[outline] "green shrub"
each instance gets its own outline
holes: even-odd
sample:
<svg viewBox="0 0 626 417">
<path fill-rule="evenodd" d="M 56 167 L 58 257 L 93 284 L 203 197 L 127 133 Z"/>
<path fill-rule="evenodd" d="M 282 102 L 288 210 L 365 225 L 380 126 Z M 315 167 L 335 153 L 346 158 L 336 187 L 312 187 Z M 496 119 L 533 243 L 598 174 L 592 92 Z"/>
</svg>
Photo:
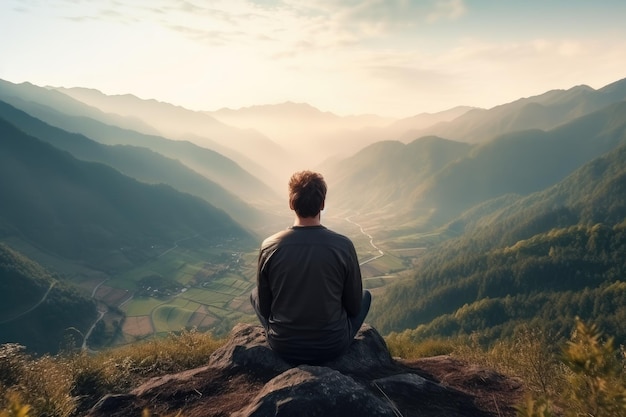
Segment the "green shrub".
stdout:
<svg viewBox="0 0 626 417">
<path fill-rule="evenodd" d="M 597 417 L 622 417 L 626 415 L 626 374 L 625 369 L 626 359 L 622 350 L 615 349 L 613 345 L 613 338 L 603 339 L 601 331 L 594 324 L 588 325 L 577 319 L 576 328 L 571 339 L 567 344 L 563 352 L 564 362 L 567 366 L 569 371 L 567 375 L 568 389 L 567 393 L 569 408 L 567 414 L 571 416 L 586 415 Z"/>
<path fill-rule="evenodd" d="M 570 339 L 563 349 L 561 357 L 563 365 L 562 375 L 564 382 L 561 392 L 550 395 L 543 395 L 535 399 L 528 397 L 526 403 L 518 407 L 518 416 L 523 417 L 547 417 L 552 416 L 549 404 L 555 404 L 563 410 L 563 414 L 568 417 L 590 416 L 597 417 L 626 417 L 626 360 L 623 349 L 616 349 L 613 345 L 613 338 L 604 339 L 602 333 L 595 324 L 586 324 L 577 318 L 575 329 Z"/>
</svg>

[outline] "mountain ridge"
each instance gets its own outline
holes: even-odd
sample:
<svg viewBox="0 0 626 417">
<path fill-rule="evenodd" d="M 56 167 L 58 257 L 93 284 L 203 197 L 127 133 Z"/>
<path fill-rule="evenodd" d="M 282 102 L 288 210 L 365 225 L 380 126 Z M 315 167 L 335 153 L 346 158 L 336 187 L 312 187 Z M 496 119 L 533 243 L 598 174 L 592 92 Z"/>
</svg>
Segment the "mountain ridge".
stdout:
<svg viewBox="0 0 626 417">
<path fill-rule="evenodd" d="M 241 198 L 262 199 L 267 197 L 272 198 L 273 192 L 270 188 L 239 166 L 236 162 L 213 150 L 201 147 L 189 141 L 177 141 L 159 136 L 146 134 L 104 123 L 92 117 L 68 115 L 46 105 L 35 101 L 27 102 L 18 97 L 14 97 L 7 102 L 17 108 L 47 123 L 64 130 L 82 134 L 101 143 L 110 145 L 123 144 L 143 147 L 151 149 L 171 158 L 179 159 L 192 169 L 233 192 Z"/>
<path fill-rule="evenodd" d="M 0 187 L 10 204 L 3 204 L 0 214 L 6 223 L 12 225 L 12 230 L 31 242 L 63 257 L 83 259 L 110 270 L 119 262 L 126 263 L 131 261 L 120 247 L 147 246 L 150 239 L 165 245 L 178 239 L 202 232 L 229 233 L 242 237 L 250 235 L 224 212 L 216 209 L 200 198 L 178 192 L 164 185 L 147 185 L 125 176 L 105 165 L 77 160 L 69 154 L 24 133 L 4 119 L 0 119 L 0 129 L 3 133 L 1 175 Z M 106 259 L 112 260 L 118 256 L 118 262 L 107 264 Z M 174 215 L 174 206 L 178 212 Z"/>
<path fill-rule="evenodd" d="M 204 176 L 200 175 L 183 164 L 178 160 L 165 157 L 158 153 L 147 148 L 124 145 L 106 145 L 93 141 L 85 136 L 68 132 L 50 125 L 25 113 L 10 105 L 0 101 L 0 116 L 8 120 L 25 132 L 57 147 L 68 151 L 80 159 L 104 163 L 131 177 L 150 183 L 166 183 L 180 190 L 200 196 L 211 204 L 228 212 L 232 215 L 241 223 L 249 227 L 254 227 L 263 222 L 263 215 L 236 196 Z"/>
</svg>

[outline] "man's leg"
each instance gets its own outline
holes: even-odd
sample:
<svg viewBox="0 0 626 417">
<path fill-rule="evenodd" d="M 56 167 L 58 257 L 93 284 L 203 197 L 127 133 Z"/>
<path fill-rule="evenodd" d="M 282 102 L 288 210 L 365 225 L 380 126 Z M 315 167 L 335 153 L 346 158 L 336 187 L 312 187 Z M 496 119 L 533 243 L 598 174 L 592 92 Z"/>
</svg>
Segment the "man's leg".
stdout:
<svg viewBox="0 0 626 417">
<path fill-rule="evenodd" d="M 352 333 L 351 338 L 354 338 L 364 322 L 367 315 L 369 311 L 371 303 L 371 293 L 367 290 L 363 290 L 362 299 L 360 310 L 358 315 L 353 317 L 349 317 L 350 324 Z"/>
<path fill-rule="evenodd" d="M 258 295 L 258 289 L 255 287 L 251 293 L 250 296 L 250 301 L 260 322 L 266 331 L 268 330 L 268 323 L 266 319 L 261 315 L 259 304 Z"/>
</svg>

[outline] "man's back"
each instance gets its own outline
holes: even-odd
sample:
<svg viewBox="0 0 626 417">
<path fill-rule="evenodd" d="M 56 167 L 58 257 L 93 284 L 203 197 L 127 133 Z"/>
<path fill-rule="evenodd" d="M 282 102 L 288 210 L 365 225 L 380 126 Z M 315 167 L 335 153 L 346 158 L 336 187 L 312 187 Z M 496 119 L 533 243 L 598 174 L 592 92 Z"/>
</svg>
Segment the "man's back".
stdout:
<svg viewBox="0 0 626 417">
<path fill-rule="evenodd" d="M 262 314 L 269 319 L 268 341 L 273 349 L 294 362 L 309 361 L 313 356 L 320 360 L 340 354 L 350 343 L 352 330 L 346 317 L 359 314 L 362 296 L 362 281 L 356 253 L 351 240 L 320 225 L 316 226 L 293 227 L 272 236 L 263 242 L 259 256 L 258 277 L 259 306 Z"/>
</svg>

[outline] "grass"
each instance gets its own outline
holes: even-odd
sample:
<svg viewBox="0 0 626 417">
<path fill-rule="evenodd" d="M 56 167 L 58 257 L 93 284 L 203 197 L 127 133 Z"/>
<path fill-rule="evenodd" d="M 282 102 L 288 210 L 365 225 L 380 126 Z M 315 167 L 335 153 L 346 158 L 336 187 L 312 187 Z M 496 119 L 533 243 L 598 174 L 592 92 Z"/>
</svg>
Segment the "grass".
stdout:
<svg viewBox="0 0 626 417">
<path fill-rule="evenodd" d="M 70 417 L 81 415 L 106 393 L 123 393 L 138 385 L 147 378 L 194 368 L 206 364 L 210 355 L 225 342 L 215 338 L 210 333 L 201 333 L 191 330 L 178 333 L 171 333 L 165 338 L 142 342 L 105 351 L 92 355 L 83 352 L 65 353 L 37 358 L 29 357 L 19 345 L 0 345 L 0 417 L 26 417 L 31 416 Z"/>
<path fill-rule="evenodd" d="M 154 298 L 144 297 L 135 297 L 132 301 L 124 305 L 124 310 L 127 316 L 141 316 L 150 315 L 154 309 L 163 303 L 163 301 Z"/>
<path fill-rule="evenodd" d="M 392 334 L 385 339 L 392 355 L 410 359 L 415 359 L 443 354 L 455 356 L 469 363 L 478 364 L 522 380 L 528 394 L 524 402 L 518 406 L 518 417 L 550 417 L 558 415 L 568 417 L 590 416 L 599 417 L 626 417 L 626 354 L 623 346 L 615 347 L 613 339 L 605 336 L 596 326 L 577 320 L 572 336 L 566 343 L 558 343 L 539 329 L 522 326 L 513 338 L 499 341 L 491 346 L 481 346 L 475 338 L 441 339 L 426 340 L 416 343 L 403 334 Z"/>
<path fill-rule="evenodd" d="M 521 379 L 530 395 L 518 407 L 519 417 L 550 417 L 558 414 L 564 416 L 623 417 L 626 413 L 626 359 L 623 348 L 616 348 L 611 338 L 604 337 L 597 327 L 579 321 L 569 341 L 554 348 L 551 339 L 537 329 L 523 328 L 513 339 L 501 341 L 489 347 L 480 346 L 474 339 L 455 340 L 435 339 L 416 343 L 401 335 L 389 335 L 386 341 L 392 355 L 410 359 L 446 354 L 456 356 L 470 363 L 482 365 Z M 170 333 L 165 337 L 108 350 L 92 355 L 81 352 L 66 352 L 54 356 L 30 357 L 20 345 L 0 345 L 0 404 L 0 417 L 31 417 L 35 416 L 72 417 L 82 414 L 106 393 L 124 393 L 137 386 L 147 378 L 179 372 L 206 364 L 211 354 L 225 342 L 210 334 L 191 330 L 178 333 Z"/>
</svg>

